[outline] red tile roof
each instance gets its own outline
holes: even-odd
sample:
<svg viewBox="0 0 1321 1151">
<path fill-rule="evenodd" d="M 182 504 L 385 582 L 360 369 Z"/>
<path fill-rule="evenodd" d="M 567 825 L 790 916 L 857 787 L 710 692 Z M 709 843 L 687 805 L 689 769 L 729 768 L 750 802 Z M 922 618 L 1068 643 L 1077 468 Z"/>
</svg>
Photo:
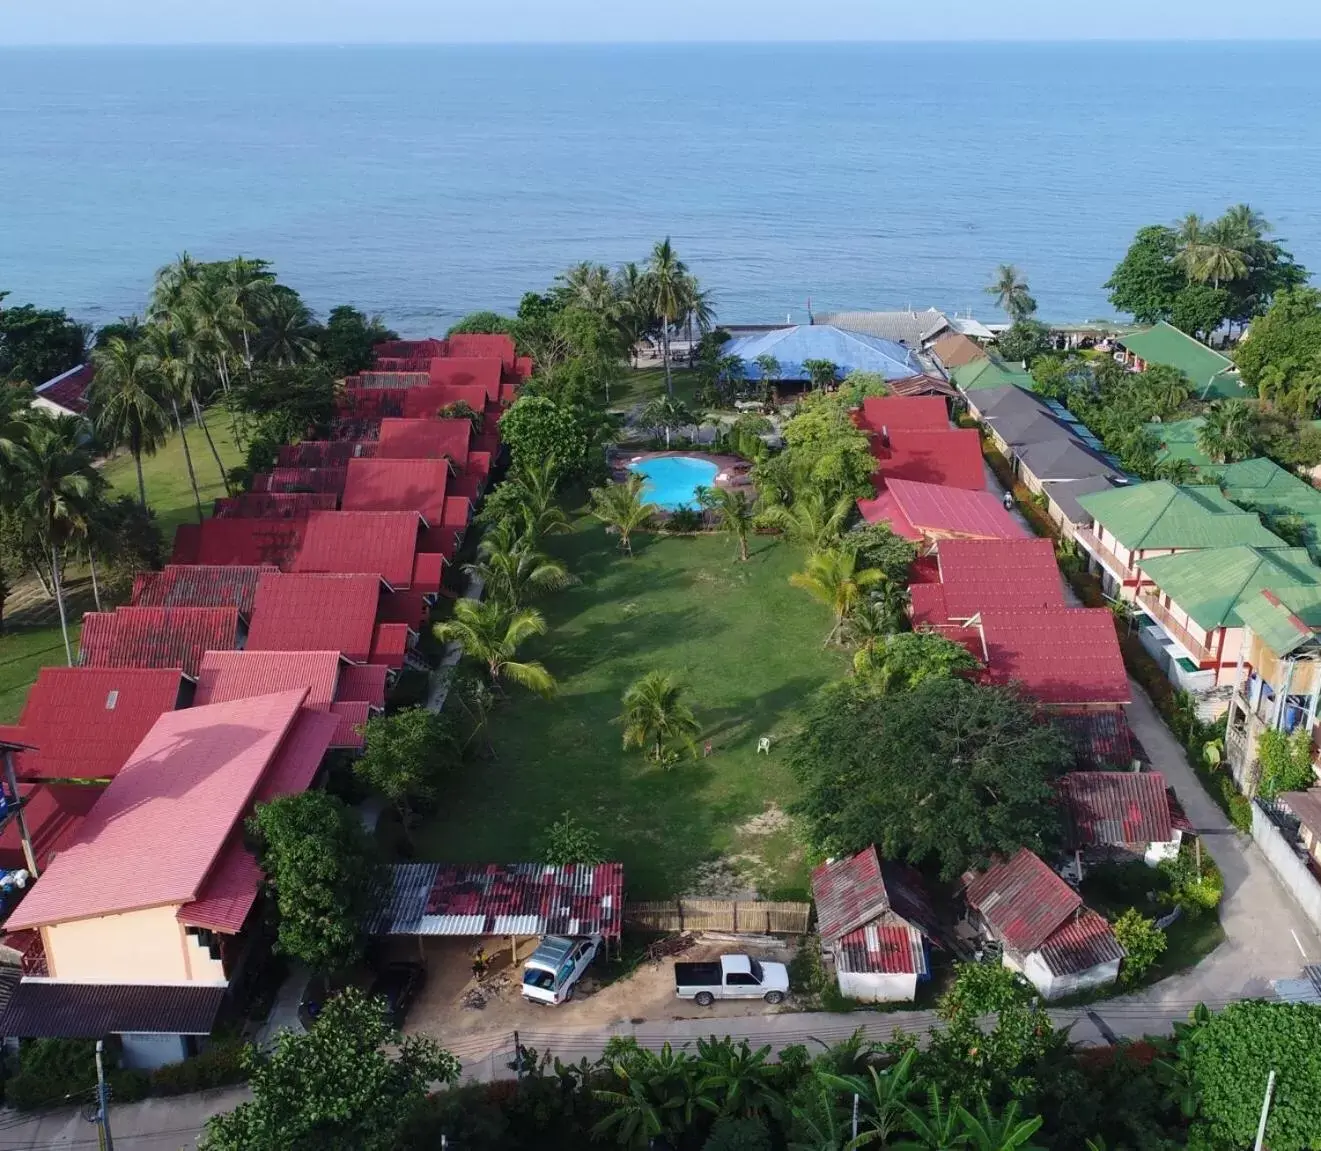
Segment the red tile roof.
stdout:
<svg viewBox="0 0 1321 1151">
<path fill-rule="evenodd" d="M 465 403 L 476 413 L 484 412 L 488 397 L 484 388 L 478 385 L 441 384 L 410 390 L 403 395 L 402 414 L 403 418 L 430 418 L 436 416 L 441 409 L 460 402 Z"/>
<path fill-rule="evenodd" d="M 905 534 L 903 527 L 933 538 L 988 538 L 997 539 L 1030 538 L 1027 530 L 1004 509 L 1000 501 L 985 491 L 973 491 L 899 479 L 887 481 L 885 490 L 874 500 L 859 501 L 859 509 L 869 523 L 889 519 L 896 531 Z M 892 518 L 893 509 L 899 512 L 899 520 Z"/>
<path fill-rule="evenodd" d="M 506 334 L 456 334 L 446 338 L 444 355 L 455 358 L 462 357 L 494 357 L 499 359 L 503 365 L 513 369 L 516 364 L 516 352 L 514 338 Z"/>
<path fill-rule="evenodd" d="M 1052 540 L 1041 538 L 996 540 L 943 540 L 937 547 L 940 575 L 947 599 L 954 604 L 964 593 L 954 588 L 983 589 L 995 600 L 992 604 L 982 603 L 976 610 L 989 606 L 1047 607 L 1066 605 Z"/>
<path fill-rule="evenodd" d="M 464 357 L 432 358 L 429 368 L 430 381 L 432 385 L 476 386 L 482 388 L 488 400 L 498 400 L 503 366 L 499 359 Z"/>
<path fill-rule="evenodd" d="M 924 540 L 923 534 L 908 521 L 892 492 L 888 489 L 878 491 L 874 498 L 857 501 L 858 510 L 864 521 L 870 524 L 887 524 L 894 533 L 913 542 Z"/>
<path fill-rule="evenodd" d="M 377 573 L 395 589 L 410 586 L 421 518 L 414 512 L 347 512 L 314 512 L 309 516 L 302 545 L 291 569 L 296 572 Z"/>
<path fill-rule="evenodd" d="M 330 467 L 288 467 L 280 466 L 267 473 L 260 473 L 253 478 L 253 491 L 259 493 L 318 493 L 342 495 L 347 475 L 346 466 Z"/>
<path fill-rule="evenodd" d="M 176 607 L 187 606 L 206 607 L 235 606 L 245 618 L 250 616 L 258 581 L 262 573 L 278 571 L 273 565 L 256 565 L 250 566 L 168 565 L 159 572 L 143 572 L 135 576 L 132 599 L 134 606 L 155 607 Z"/>
<path fill-rule="evenodd" d="M 1168 842 L 1174 838 L 1164 776 L 1155 772 L 1069 772 L 1056 785 L 1065 826 L 1067 845 L 1072 849 L 1100 846 L 1142 846 L 1154 842 Z"/>
<path fill-rule="evenodd" d="M 305 521 L 250 519 L 209 519 L 200 524 L 184 524 L 177 529 L 171 563 L 178 564 L 226 565 L 273 565 L 283 568 L 289 564 L 298 550 L 305 528 Z"/>
<path fill-rule="evenodd" d="M 416 631 L 426 622 L 432 604 L 443 583 L 444 555 L 434 552 L 419 552 L 415 558 L 412 582 L 410 588 L 386 593 L 382 598 L 379 619 L 385 622 L 405 623 Z M 433 542 L 424 537 L 424 543 Z"/>
<path fill-rule="evenodd" d="M 428 360 L 433 357 L 447 354 L 448 344 L 446 340 L 432 337 L 418 340 L 398 340 L 384 341 L 374 346 L 373 353 L 378 362 L 381 358 L 393 357 Z"/>
<path fill-rule="evenodd" d="M 384 706 L 386 685 L 389 668 L 376 664 L 345 664 L 340 667 L 337 697 L 342 700 L 364 700 L 372 707 L 379 708 Z"/>
<path fill-rule="evenodd" d="M 300 574 L 269 573 L 261 578 L 257 591 L 246 647 L 249 651 L 335 650 L 354 662 L 363 662 L 370 655 L 381 598 L 381 582 L 375 574 Z"/>
<path fill-rule="evenodd" d="M 364 728 L 371 715 L 371 705 L 365 700 L 343 700 L 332 703 L 330 711 L 338 720 L 338 725 L 332 740 L 332 747 L 360 750 L 365 747 L 365 735 Z"/>
<path fill-rule="evenodd" d="M 253 491 L 231 498 L 220 498 L 215 501 L 213 513 L 218 518 L 254 518 L 287 519 L 305 518 L 311 510 L 336 510 L 339 498 L 332 492 L 257 492 Z"/>
<path fill-rule="evenodd" d="M 880 434 L 902 430 L 924 429 L 929 430 L 946 430 L 950 428 L 947 402 L 939 396 L 929 397 L 886 396 L 882 397 L 867 397 L 863 400 L 860 425 L 866 430 Z"/>
<path fill-rule="evenodd" d="M 1062 976 L 1080 973 L 1105 963 L 1123 960 L 1125 953 L 1106 920 L 1090 909 L 1083 907 L 1077 917 L 1068 920 L 1041 945 L 1039 952 L 1046 965 L 1054 975 Z"/>
<path fill-rule="evenodd" d="M 1081 897 L 1038 857 L 1024 847 L 1010 859 L 995 862 L 984 872 L 965 878 L 965 897 L 968 905 L 977 910 L 995 934 L 1006 946 L 1023 955 L 1038 950 L 1053 933 L 1071 919 L 1082 906 Z"/>
<path fill-rule="evenodd" d="M 228 650 L 237 647 L 240 633 L 239 612 L 235 607 L 193 607 L 171 608 L 121 607 L 112 613 L 86 613 L 80 638 L 81 662 L 88 667 L 182 668 L 189 676 L 196 676 L 202 654 L 209 650 Z"/>
<path fill-rule="evenodd" d="M 355 441 L 345 440 L 304 441 L 297 444 L 280 446 L 277 458 L 278 469 L 309 469 L 342 468 L 352 459 L 363 455 L 364 446 Z"/>
<path fill-rule="evenodd" d="M 54 857 L 74 839 L 87 815 L 106 789 L 98 785 L 24 783 L 18 788 L 24 803 L 24 812 L 38 867 L 44 872 Z M 22 847 L 17 820 L 13 819 L 6 822 L 0 834 L 0 867 L 7 869 L 27 868 L 27 863 Z"/>
<path fill-rule="evenodd" d="M 76 415 L 84 414 L 89 408 L 88 392 L 95 373 L 92 363 L 85 363 L 45 382 L 34 389 L 35 396 Z"/>
<path fill-rule="evenodd" d="M 386 622 L 377 625 L 368 662 L 396 669 L 403 667 L 410 646 L 410 632 L 417 631 L 405 622 Z"/>
<path fill-rule="evenodd" d="M 1046 608 L 1027 610 L 983 610 L 982 623 L 989 658 L 987 662 L 990 678 L 996 683 L 1020 682 L 1028 693 L 1044 703 L 1054 705 L 1126 704 L 1132 698 L 1112 616 L 1107 609 L 1070 608 Z"/>
<path fill-rule="evenodd" d="M 18 929 L 191 901 L 198 896 L 204 881 L 299 714 L 304 691 L 296 691 L 166 713 L 161 717 L 93 808 L 74 841 L 66 847 L 11 915 L 7 926 Z"/>
<path fill-rule="evenodd" d="M 908 430 L 891 432 L 888 449 L 873 440 L 873 452 L 879 460 L 878 471 L 887 482 L 900 479 L 978 491 L 985 490 L 986 480 L 979 433 L 972 429 L 948 429 L 940 431 Z"/>
<path fill-rule="evenodd" d="M 424 459 L 447 458 L 462 466 L 467 460 L 472 434 L 472 423 L 466 419 L 408 419 L 386 418 L 381 421 L 376 459 Z"/>
<path fill-rule="evenodd" d="M 837 970 L 846 973 L 902 974 L 926 975 L 929 970 L 923 936 L 916 928 L 901 922 L 872 922 L 840 937 L 833 950 Z"/>
<path fill-rule="evenodd" d="M 17 775 L 23 779 L 93 779 L 113 777 L 161 715 L 176 708 L 183 683 L 179 669 L 131 668 L 43 667 L 27 698 L 20 721 L 27 740 L 36 750 L 15 755 Z"/>
<path fill-rule="evenodd" d="M 1063 732 L 1073 751 L 1076 770 L 1083 771 L 1106 771 L 1129 767 L 1134 760 L 1141 758 L 1141 750 L 1135 745 L 1132 733 L 1124 713 L 1120 708 L 1102 711 L 1092 710 L 1074 714 L 1056 713 L 1051 718 L 1052 723 Z"/>
<path fill-rule="evenodd" d="M 439 525 L 442 519 L 446 488 L 450 473 L 450 465 L 443 459 L 362 459 L 350 461 L 342 503 L 343 511 L 413 511 L 419 513 L 428 525 Z"/>
</svg>

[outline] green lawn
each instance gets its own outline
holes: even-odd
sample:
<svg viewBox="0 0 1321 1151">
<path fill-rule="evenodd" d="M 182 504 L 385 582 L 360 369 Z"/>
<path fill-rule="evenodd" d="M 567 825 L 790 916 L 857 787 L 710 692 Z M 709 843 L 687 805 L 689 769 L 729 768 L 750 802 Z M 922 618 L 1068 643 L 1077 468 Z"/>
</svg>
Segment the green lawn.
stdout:
<svg viewBox="0 0 1321 1151">
<path fill-rule="evenodd" d="M 65 665 L 66 658 L 59 626 L 7 629 L 0 637 L 0 723 L 11 723 L 17 720 L 27 696 L 28 689 L 35 679 L 40 668 L 49 665 Z M 79 624 L 70 628 L 70 641 L 76 652 Z"/>
<path fill-rule="evenodd" d="M 610 407 L 616 410 L 625 410 L 636 404 L 644 404 L 666 393 L 664 368 L 647 368 L 638 370 L 625 370 L 623 382 L 611 388 Z M 697 372 L 686 369 L 672 368 L 672 376 L 676 397 L 691 406 L 695 390 L 699 384 Z"/>
<path fill-rule="evenodd" d="M 692 890 L 716 859 L 743 884 L 767 896 L 803 897 L 808 869 L 783 809 L 795 796 L 780 739 L 795 728 L 797 709 L 811 692 L 845 671 L 845 654 L 821 646 L 831 624 L 826 610 L 786 582 L 803 557 L 787 544 L 756 538 L 750 563 L 739 564 L 726 537 L 639 538 L 633 560 L 620 555 L 599 524 L 582 519 L 573 534 L 547 541 L 583 583 L 542 601 L 550 631 L 526 649 L 560 679 L 561 693 L 549 702 L 517 691 L 492 719 L 497 759 L 474 765 L 446 796 L 440 813 L 417 833 L 416 856 L 458 862 L 521 860 L 533 857 L 538 834 L 566 809 L 599 832 L 608 855 L 624 861 L 631 898 L 661 898 Z M 634 679 L 654 668 L 680 675 L 713 749 L 711 757 L 684 761 L 667 771 L 648 764 L 640 752 L 623 752 L 616 723 L 622 693 Z M 759 736 L 778 736 L 770 756 L 755 754 Z"/>
<path fill-rule="evenodd" d="M 177 433 L 155 455 L 143 458 L 143 470 L 148 502 L 156 514 L 168 552 L 177 526 L 181 523 L 196 521 L 196 511 L 180 438 Z M 204 513 L 210 516 L 214 499 L 225 496 L 223 480 L 204 436 L 196 425 L 188 425 L 186 429 Z M 226 414 L 216 409 L 208 415 L 208 427 L 226 469 L 234 467 L 242 462 L 243 452 L 235 445 Z M 124 452 L 104 464 L 103 473 L 117 494 L 138 495 L 136 472 L 131 454 Z"/>
</svg>

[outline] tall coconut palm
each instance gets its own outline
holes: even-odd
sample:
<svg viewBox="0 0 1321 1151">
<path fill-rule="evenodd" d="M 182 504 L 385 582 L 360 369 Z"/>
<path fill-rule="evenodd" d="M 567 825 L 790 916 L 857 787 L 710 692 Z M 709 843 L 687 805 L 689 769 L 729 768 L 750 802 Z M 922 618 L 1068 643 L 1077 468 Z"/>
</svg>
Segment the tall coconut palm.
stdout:
<svg viewBox="0 0 1321 1151">
<path fill-rule="evenodd" d="M 1271 226 L 1264 216 L 1245 203 L 1232 205 L 1223 215 L 1222 222 L 1245 242 L 1244 247 L 1261 241 L 1271 230 Z"/>
<path fill-rule="evenodd" d="M 214 369 L 224 394 L 228 398 L 230 387 L 230 362 L 234 352 L 234 343 L 244 324 L 244 317 L 235 300 L 231 288 L 217 275 L 213 273 L 204 276 L 190 286 L 184 297 L 182 306 L 193 312 L 196 318 L 199 342 Z"/>
<path fill-rule="evenodd" d="M 834 623 L 822 646 L 831 644 L 840 633 L 847 619 L 858 605 L 865 600 L 868 591 L 882 583 L 886 577 L 880 568 L 859 568 L 857 554 L 850 550 L 832 549 L 810 553 L 805 571 L 793 573 L 788 579 L 791 584 L 809 592 L 813 597 L 830 608 L 834 616 Z"/>
<path fill-rule="evenodd" d="M 73 665 L 62 579 L 63 557 L 66 544 L 84 528 L 102 482 L 94 467 L 84 420 L 63 416 L 31 420 L 13 456 L 17 494 L 12 503 L 19 520 L 34 532 L 50 564 L 52 586 L 57 603 L 67 663 Z"/>
<path fill-rule="evenodd" d="M 465 565 L 465 571 L 483 581 L 485 594 L 511 607 L 518 607 L 537 595 L 565 588 L 577 582 L 564 565 L 536 550 L 527 539 L 518 535 L 514 521 L 506 519 L 488 529 L 479 546 L 477 562 Z"/>
<path fill-rule="evenodd" d="M 271 290 L 275 282 L 275 276 L 270 270 L 269 260 L 251 259 L 239 256 L 225 263 L 221 279 L 232 294 L 235 303 L 243 318 L 241 329 L 245 368 L 251 373 L 253 359 L 250 340 L 250 335 L 256 328 L 258 320 L 269 302 Z"/>
<path fill-rule="evenodd" d="M 632 558 L 631 536 L 634 532 L 646 526 L 660 510 L 655 504 L 642 500 L 644 481 L 641 475 L 633 472 L 624 483 L 610 483 L 602 488 L 594 488 L 590 490 L 591 515 L 620 534 L 619 548 Z"/>
<path fill-rule="evenodd" d="M 840 540 L 855 502 L 845 495 L 830 503 L 816 488 L 809 488 L 797 497 L 790 506 L 777 505 L 766 510 L 762 516 L 764 522 L 783 531 L 792 541 L 815 551 L 827 549 Z"/>
<path fill-rule="evenodd" d="M 581 262 L 555 278 L 572 304 L 613 322 L 617 313 L 619 300 L 616 283 L 609 268 L 604 265 L 594 265 L 588 262 Z"/>
<path fill-rule="evenodd" d="M 754 362 L 759 370 L 764 395 L 763 399 L 770 400 L 783 374 L 782 366 L 776 357 L 768 353 L 763 353 L 755 358 Z"/>
<path fill-rule="evenodd" d="M 176 339 L 175 347 L 180 357 L 186 362 L 187 372 L 179 376 L 180 383 L 187 383 L 187 392 L 180 391 L 180 397 L 191 409 L 194 420 L 203 433 L 219 474 L 228 494 L 232 494 L 227 472 L 210 431 L 202 403 L 203 373 L 210 363 L 210 343 L 209 336 L 196 310 L 189 307 L 183 307 L 166 313 L 154 322 L 168 329 Z"/>
<path fill-rule="evenodd" d="M 466 656 L 484 665 L 493 690 L 500 691 L 502 681 L 508 680 L 546 697 L 552 696 L 559 686 L 541 662 L 516 660 L 517 650 L 527 639 L 546 633 L 546 622 L 540 612 L 526 608 L 518 609 L 494 600 L 482 601 L 462 598 L 455 601 L 453 618 L 433 625 L 433 634 L 443 643 L 455 642 L 461 646 Z"/>
<path fill-rule="evenodd" d="M 1248 266 L 1244 248 L 1251 241 L 1231 223 L 1225 220 L 1219 220 L 1207 227 L 1203 236 L 1193 278 L 1200 282 L 1210 281 L 1215 288 L 1219 288 L 1222 281 L 1232 281 L 1246 275 Z"/>
<path fill-rule="evenodd" d="M 992 296 L 1013 322 L 1017 322 L 1030 316 L 1036 309 L 1036 302 L 1030 294 L 1028 283 L 1013 264 L 1003 264 L 998 267 L 992 281 L 985 290 Z"/>
<path fill-rule="evenodd" d="M 1246 458 L 1252 454 L 1255 444 L 1254 415 L 1246 403 L 1236 400 L 1221 400 L 1212 403 L 1206 413 L 1197 437 L 1198 447 L 1218 463 L 1227 463 Z"/>
<path fill-rule="evenodd" d="M 872 654 L 896 629 L 898 621 L 887 606 L 876 597 L 872 597 L 859 604 L 850 615 L 845 624 L 843 635 L 845 642 L 856 648 L 855 665 L 870 660 Z"/>
<path fill-rule="evenodd" d="M 756 517 L 753 504 L 744 490 L 719 487 L 707 489 L 702 493 L 701 504 L 716 517 L 716 525 L 719 530 L 733 536 L 737 543 L 740 561 L 745 562 L 749 559 L 748 539 L 754 527 Z"/>
<path fill-rule="evenodd" d="M 1190 281 L 1198 280 L 1206 241 L 1206 224 L 1202 217 L 1196 213 L 1189 213 L 1178 222 L 1176 229 L 1176 252 L 1173 262 Z"/>
<path fill-rule="evenodd" d="M 636 345 L 653 329 L 655 317 L 650 304 L 647 275 L 634 261 L 621 266 L 615 278 L 614 290 L 617 302 L 617 323 L 628 345 L 630 362 L 636 367 Z"/>
<path fill-rule="evenodd" d="M 625 692 L 622 699 L 623 711 L 616 721 L 623 726 L 623 745 L 625 749 L 650 747 L 649 757 L 659 764 L 666 761 L 670 743 L 678 742 L 696 755 L 695 737 L 700 730 L 700 724 L 689 706 L 682 698 L 683 688 L 670 673 L 651 671 L 633 683 Z"/>
<path fill-rule="evenodd" d="M 715 320 L 715 310 L 713 297 L 708 290 L 702 289 L 696 277 L 690 274 L 688 278 L 688 310 L 684 318 L 689 344 L 689 368 L 693 366 L 696 349 L 695 336 L 699 338 L 707 334 L 712 330 Z"/>
<path fill-rule="evenodd" d="M 281 366 L 287 366 L 310 362 L 316 359 L 318 351 L 315 335 L 315 323 L 311 312 L 294 290 L 277 284 L 269 292 L 261 313 L 259 339 L 259 352 L 263 360 Z"/>
<path fill-rule="evenodd" d="M 127 445 L 134 459 L 141 506 L 147 508 L 142 462 L 143 454 L 153 454 L 168 436 L 169 421 L 166 409 L 166 388 L 157 362 L 141 341 L 130 343 L 120 337 L 112 337 L 104 347 L 93 352 L 92 359 L 96 370 L 89 392 L 89 410 L 98 434 L 104 441 L 117 445 Z"/>
<path fill-rule="evenodd" d="M 193 366 L 189 351 L 177 331 L 159 322 L 146 326 L 144 338 L 146 348 L 155 361 L 164 387 L 164 394 L 170 408 L 179 435 L 199 523 L 204 519 L 198 483 L 185 428 L 182 421 L 179 402 L 182 397 L 186 404 L 193 393 Z"/>
<path fill-rule="evenodd" d="M 185 251 L 178 256 L 174 262 L 159 269 L 157 273 L 151 302 L 148 311 L 148 317 L 154 319 L 176 311 L 183 306 L 192 288 L 200 282 L 204 274 L 204 266 L 195 260 Z"/>
<path fill-rule="evenodd" d="M 660 322 L 667 391 L 673 395 L 673 384 L 670 357 L 670 337 L 672 326 L 687 315 L 692 305 L 692 292 L 693 282 L 684 263 L 676 254 L 668 237 L 655 244 L 647 268 L 648 293 L 653 312 Z"/>
</svg>

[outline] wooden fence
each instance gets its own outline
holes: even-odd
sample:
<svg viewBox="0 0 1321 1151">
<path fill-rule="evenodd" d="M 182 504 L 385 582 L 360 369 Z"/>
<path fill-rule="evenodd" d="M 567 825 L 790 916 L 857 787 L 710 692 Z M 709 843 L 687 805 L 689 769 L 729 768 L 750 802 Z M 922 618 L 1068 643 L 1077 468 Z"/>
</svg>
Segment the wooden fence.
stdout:
<svg viewBox="0 0 1321 1151">
<path fill-rule="evenodd" d="M 805 934 L 808 930 L 812 905 L 808 902 L 775 902 L 698 899 L 627 903 L 624 909 L 624 920 L 632 926 L 655 931 L 712 931 L 753 934 L 771 933 L 782 934 Z"/>
</svg>

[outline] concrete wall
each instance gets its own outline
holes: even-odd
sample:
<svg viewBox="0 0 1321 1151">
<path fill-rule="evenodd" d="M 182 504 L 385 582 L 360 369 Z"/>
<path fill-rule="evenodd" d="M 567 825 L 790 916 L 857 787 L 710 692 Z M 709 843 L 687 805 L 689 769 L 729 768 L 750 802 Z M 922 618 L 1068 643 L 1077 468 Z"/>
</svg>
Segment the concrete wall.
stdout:
<svg viewBox="0 0 1321 1151">
<path fill-rule="evenodd" d="M 839 988 L 842 994 L 851 998 L 867 1002 L 913 1001 L 915 995 L 917 980 L 916 974 L 886 974 L 838 972 L 837 977 Z"/>
<path fill-rule="evenodd" d="M 1294 898 L 1311 923 L 1321 931 L 1321 884 L 1312 874 L 1303 858 L 1295 851 L 1293 846 L 1255 802 L 1252 806 L 1252 836 L 1265 855 L 1272 869 Z"/>
<path fill-rule="evenodd" d="M 1078 973 L 1060 976 L 1051 972 L 1039 953 L 1033 952 L 1022 962 L 1021 971 L 1046 1000 L 1056 999 L 1094 988 L 1107 986 L 1114 983 L 1118 976 L 1120 961 L 1116 960 L 1102 964 Z"/>
<path fill-rule="evenodd" d="M 216 982 L 217 976 L 211 970 L 195 972 L 190 969 L 183 926 L 176 920 L 176 906 L 167 906 L 102 917 L 72 921 L 42 929 L 52 978 L 87 982 L 170 983 L 199 981 Z"/>
</svg>

